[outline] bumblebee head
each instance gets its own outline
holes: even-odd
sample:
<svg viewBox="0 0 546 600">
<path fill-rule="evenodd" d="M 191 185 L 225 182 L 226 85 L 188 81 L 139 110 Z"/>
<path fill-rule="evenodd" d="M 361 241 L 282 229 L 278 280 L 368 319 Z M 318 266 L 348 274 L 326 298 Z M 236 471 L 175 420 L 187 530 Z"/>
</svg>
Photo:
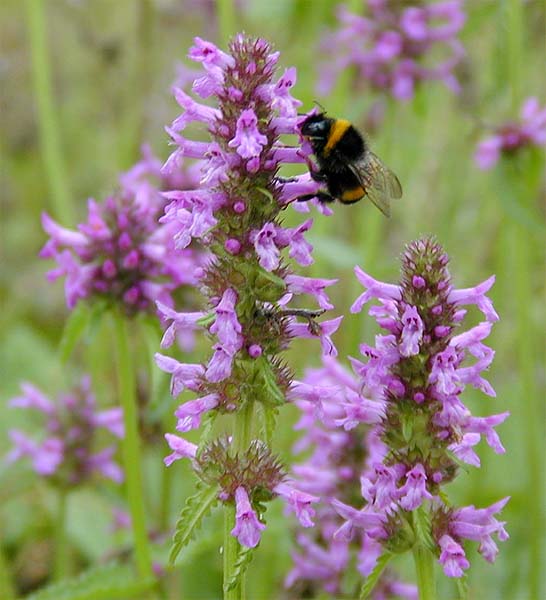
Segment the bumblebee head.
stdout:
<svg viewBox="0 0 546 600">
<path fill-rule="evenodd" d="M 312 142 L 322 142 L 326 144 L 334 119 L 328 118 L 323 111 L 322 113 L 314 114 L 307 117 L 303 122 L 300 127 L 301 134 Z"/>
</svg>

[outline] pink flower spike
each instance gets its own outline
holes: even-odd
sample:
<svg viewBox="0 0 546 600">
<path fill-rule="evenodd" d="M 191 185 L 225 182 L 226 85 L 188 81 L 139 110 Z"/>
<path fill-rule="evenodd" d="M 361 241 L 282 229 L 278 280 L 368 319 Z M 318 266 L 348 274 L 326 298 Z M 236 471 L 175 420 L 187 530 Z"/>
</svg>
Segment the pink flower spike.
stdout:
<svg viewBox="0 0 546 600">
<path fill-rule="evenodd" d="M 261 535 L 261 531 L 265 530 L 266 526 L 260 522 L 250 503 L 247 491 L 244 487 L 240 486 L 235 490 L 236 516 L 236 520 L 235 527 L 231 530 L 231 534 L 238 539 L 240 544 L 249 548 L 253 548 L 257 546 L 260 541 Z"/>
<path fill-rule="evenodd" d="M 9 406 L 26 409 L 31 408 L 35 409 L 47 415 L 53 414 L 55 410 L 55 406 L 48 397 L 44 394 L 35 386 L 26 382 L 21 383 L 21 389 L 24 395 L 12 398 L 9 402 Z"/>
<path fill-rule="evenodd" d="M 237 300 L 237 294 L 232 288 L 227 288 L 224 293 L 221 300 L 214 310 L 216 314 L 216 319 L 210 328 L 210 332 L 216 335 L 220 343 L 226 350 L 228 349 L 234 352 L 238 351 L 242 345 L 242 335 L 241 337 L 242 328 L 239 322 L 235 308 Z"/>
<path fill-rule="evenodd" d="M 279 483 L 273 490 L 287 502 L 287 506 L 295 513 L 301 525 L 306 528 L 315 526 L 312 520 L 315 514 L 315 510 L 311 507 L 311 503 L 315 503 L 319 501 L 319 497 L 298 490 L 286 483 Z"/>
<path fill-rule="evenodd" d="M 401 337 L 400 354 L 407 357 L 415 355 L 419 353 L 419 345 L 422 339 L 424 328 L 423 322 L 416 307 L 407 305 L 401 318 L 401 322 L 403 327 Z"/>
<path fill-rule="evenodd" d="M 198 428 L 201 423 L 201 419 L 202 415 L 218 406 L 219 398 L 217 394 L 209 394 L 200 398 L 186 402 L 178 407 L 178 409 L 174 413 L 178 420 L 176 428 L 178 431 L 185 432 Z"/>
<path fill-rule="evenodd" d="M 241 114 L 237 121 L 236 134 L 234 138 L 229 142 L 228 146 L 232 148 L 236 148 L 237 153 L 244 159 L 249 159 L 255 157 L 259 157 L 264 146 L 269 142 L 265 135 L 261 134 L 257 126 L 257 117 L 252 109 L 245 109 Z"/>
<path fill-rule="evenodd" d="M 172 374 L 171 383 L 171 395 L 176 396 L 182 392 L 185 388 L 195 390 L 198 386 L 200 377 L 204 375 L 205 371 L 204 367 L 199 364 L 187 364 L 181 363 L 173 358 L 156 353 L 154 357 L 156 363 L 160 369 L 168 373 Z"/>
<path fill-rule="evenodd" d="M 167 467 L 177 460 L 184 458 L 195 458 L 197 450 L 197 445 L 190 442 L 178 436 L 172 434 L 166 433 L 165 438 L 169 446 L 173 452 L 164 458 L 164 462 Z"/>
<path fill-rule="evenodd" d="M 432 499 L 432 495 L 427 491 L 426 486 L 427 477 L 423 466 L 419 462 L 414 468 L 407 472 L 406 477 L 406 483 L 397 491 L 400 497 L 399 502 L 404 509 L 410 511 L 414 510 L 421 505 L 425 499 Z"/>
<path fill-rule="evenodd" d="M 204 312 L 191 312 L 185 313 L 176 311 L 157 300 L 156 304 L 158 312 L 166 321 L 172 321 L 165 331 L 160 344 L 161 348 L 170 347 L 174 342 L 177 335 L 181 335 L 195 330 L 199 327 L 197 322 L 206 315 Z"/>
<path fill-rule="evenodd" d="M 89 243 L 87 236 L 82 233 L 64 228 L 51 218 L 47 213 L 43 212 L 41 218 L 42 226 L 44 230 L 57 244 L 77 249 L 85 248 Z"/>
<path fill-rule="evenodd" d="M 443 535 L 438 542 L 441 550 L 440 556 L 438 562 L 443 565 L 444 573 L 449 577 L 462 577 L 465 570 L 469 568 L 470 564 L 466 558 L 464 550 L 461 545 L 456 542 L 453 538 L 448 535 Z"/>
<path fill-rule="evenodd" d="M 489 322 L 494 322 L 500 319 L 494 308 L 491 300 L 485 295 L 493 285 L 495 281 L 495 276 L 493 275 L 480 284 L 472 288 L 458 289 L 451 290 L 448 296 L 448 302 L 452 302 L 458 305 L 476 304 L 478 308 L 484 315 Z"/>
<path fill-rule="evenodd" d="M 352 313 L 357 313 L 361 311 L 364 305 L 373 298 L 384 300 L 399 300 L 401 296 L 401 291 L 398 285 L 384 283 L 376 280 L 362 270 L 360 267 L 356 266 L 354 270 L 356 276 L 359 282 L 367 289 L 364 293 L 360 295 L 350 308 Z"/>
</svg>

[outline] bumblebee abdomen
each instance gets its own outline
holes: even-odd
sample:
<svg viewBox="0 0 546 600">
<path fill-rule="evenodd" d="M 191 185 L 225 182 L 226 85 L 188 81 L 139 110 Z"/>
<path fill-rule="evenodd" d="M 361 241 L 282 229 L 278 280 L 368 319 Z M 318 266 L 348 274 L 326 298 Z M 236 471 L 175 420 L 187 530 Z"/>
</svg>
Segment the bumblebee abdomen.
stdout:
<svg viewBox="0 0 546 600">
<path fill-rule="evenodd" d="M 362 186 L 359 185 L 354 187 L 345 189 L 340 195 L 339 200 L 344 204 L 351 204 L 360 201 L 364 197 L 366 193 Z"/>
</svg>

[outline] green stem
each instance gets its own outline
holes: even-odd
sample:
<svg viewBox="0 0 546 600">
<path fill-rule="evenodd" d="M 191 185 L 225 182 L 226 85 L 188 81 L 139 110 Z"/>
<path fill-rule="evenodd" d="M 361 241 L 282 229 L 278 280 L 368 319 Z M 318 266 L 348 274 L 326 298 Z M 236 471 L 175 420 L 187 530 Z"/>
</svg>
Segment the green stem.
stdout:
<svg viewBox="0 0 546 600">
<path fill-rule="evenodd" d="M 246 402 L 242 409 L 236 414 L 235 426 L 234 445 L 235 451 L 242 452 L 246 451 L 251 441 L 251 431 L 253 411 L 254 406 L 252 402 Z"/>
<path fill-rule="evenodd" d="M 172 481 L 171 470 L 163 467 L 162 472 L 160 504 L 158 524 L 159 528 L 159 531 L 163 532 L 168 531 L 170 511 L 171 501 Z"/>
<path fill-rule="evenodd" d="M 5 556 L 4 550 L 0 544 L 0 587 L 1 597 L 5 600 L 14 600 L 16 597 L 8 562 Z"/>
<path fill-rule="evenodd" d="M 217 0 L 217 9 L 218 21 L 219 37 L 223 44 L 227 44 L 232 36 L 236 34 L 236 28 L 235 7 L 232 0 Z"/>
<path fill-rule="evenodd" d="M 246 596 L 246 588 L 245 573 L 241 574 L 239 583 L 233 590 L 227 590 L 226 585 L 232 578 L 239 551 L 239 544 L 236 538 L 231 535 L 231 531 L 235 525 L 235 506 L 231 504 L 225 505 L 224 526 L 224 553 L 223 557 L 224 579 L 224 600 L 245 600 Z M 246 451 L 251 441 L 252 433 L 252 420 L 254 409 L 253 402 L 246 402 L 243 407 L 235 416 L 233 447 L 235 452 L 241 453 Z"/>
<path fill-rule="evenodd" d="M 152 0 L 139 0 L 135 5 L 136 11 L 134 12 L 136 19 L 127 42 L 127 59 L 129 63 L 126 68 L 127 77 L 122 100 L 123 111 L 121 118 L 118 156 L 121 168 L 126 168 L 133 164 L 139 155 L 139 148 L 143 138 L 144 120 L 146 105 L 149 99 L 149 92 L 152 86 L 152 59 L 155 16 Z"/>
<path fill-rule="evenodd" d="M 416 570 L 419 595 L 419 600 L 436 600 L 436 591 L 434 577 L 434 567 L 433 556 L 431 552 L 419 543 L 417 543 L 413 548 L 413 553 Z"/>
<path fill-rule="evenodd" d="M 241 600 L 240 588 L 237 586 L 230 590 L 227 589 L 227 583 L 231 580 L 233 568 L 237 558 L 238 548 L 239 545 L 237 539 L 231 535 L 231 531 L 235 525 L 235 506 L 231 504 L 226 504 L 224 508 L 224 532 L 223 555 L 223 570 L 224 592 L 224 600 Z"/>
<path fill-rule="evenodd" d="M 534 298 L 532 247 L 527 230 L 514 223 L 511 244 L 513 254 L 512 273 L 512 280 L 515 299 L 517 342 L 517 360 L 521 390 L 521 397 L 526 399 L 521 406 L 526 424 L 525 447 L 526 452 L 527 494 L 528 511 L 526 521 L 528 529 L 529 571 L 527 578 L 529 598 L 541 598 L 541 584 L 543 580 L 542 537 L 539 532 L 543 531 L 543 475 L 542 457 L 544 456 L 542 419 L 543 411 L 542 401 L 536 380 L 536 375 L 539 371 L 538 361 L 540 342 L 536 336 L 540 328 L 533 321 L 532 311 L 528 310 Z"/>
<path fill-rule="evenodd" d="M 56 218 L 64 223 L 71 224 L 75 223 L 75 215 L 71 202 L 67 175 L 62 156 L 58 120 L 53 97 L 51 78 L 51 72 L 46 37 L 46 27 L 42 0 L 26 0 L 26 7 L 29 35 L 33 84 L 37 112 L 40 146 L 45 165 L 45 169 L 51 197 L 52 210 Z"/>
<path fill-rule="evenodd" d="M 523 6 L 521 0 L 505 0 L 507 45 L 508 46 L 506 54 L 508 62 L 509 82 L 512 108 L 513 112 L 518 112 L 521 99 L 522 84 L 521 80 L 523 71 L 522 66 L 523 62 L 522 58 L 523 54 L 524 31 L 522 10 Z"/>
<path fill-rule="evenodd" d="M 61 488 L 58 493 L 58 503 L 55 527 L 55 548 L 54 571 L 54 578 L 57 582 L 67 576 L 69 570 L 68 566 L 69 556 L 66 531 L 68 491 Z"/>
<path fill-rule="evenodd" d="M 131 516 L 137 568 L 140 576 L 144 578 L 153 576 L 146 528 L 142 478 L 142 461 L 138 428 L 138 416 L 136 402 L 135 375 L 131 356 L 130 345 L 125 317 L 119 308 L 114 313 L 115 334 L 118 366 L 118 390 L 124 418 L 125 435 L 123 441 L 123 456 L 128 502 Z"/>
</svg>

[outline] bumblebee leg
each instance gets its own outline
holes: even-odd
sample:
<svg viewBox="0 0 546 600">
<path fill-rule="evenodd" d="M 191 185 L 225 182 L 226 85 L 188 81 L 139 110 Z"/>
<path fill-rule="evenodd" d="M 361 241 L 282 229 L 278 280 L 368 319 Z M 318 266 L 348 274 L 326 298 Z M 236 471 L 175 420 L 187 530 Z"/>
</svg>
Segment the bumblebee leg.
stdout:
<svg viewBox="0 0 546 600">
<path fill-rule="evenodd" d="M 310 177 L 316 182 L 323 183 L 327 182 L 327 175 L 322 172 L 323 171 L 318 171 L 310 170 Z"/>
<path fill-rule="evenodd" d="M 313 194 L 308 194 L 302 195 L 296 198 L 295 197 L 295 201 L 300 202 L 304 202 L 312 200 L 313 198 L 317 198 L 321 203 L 327 203 L 334 202 L 335 198 L 329 194 L 324 192 L 318 192 Z"/>
<path fill-rule="evenodd" d="M 298 181 L 298 177 L 288 177 L 276 176 L 275 179 L 278 183 L 282 183 L 283 184 L 296 182 Z"/>
</svg>

